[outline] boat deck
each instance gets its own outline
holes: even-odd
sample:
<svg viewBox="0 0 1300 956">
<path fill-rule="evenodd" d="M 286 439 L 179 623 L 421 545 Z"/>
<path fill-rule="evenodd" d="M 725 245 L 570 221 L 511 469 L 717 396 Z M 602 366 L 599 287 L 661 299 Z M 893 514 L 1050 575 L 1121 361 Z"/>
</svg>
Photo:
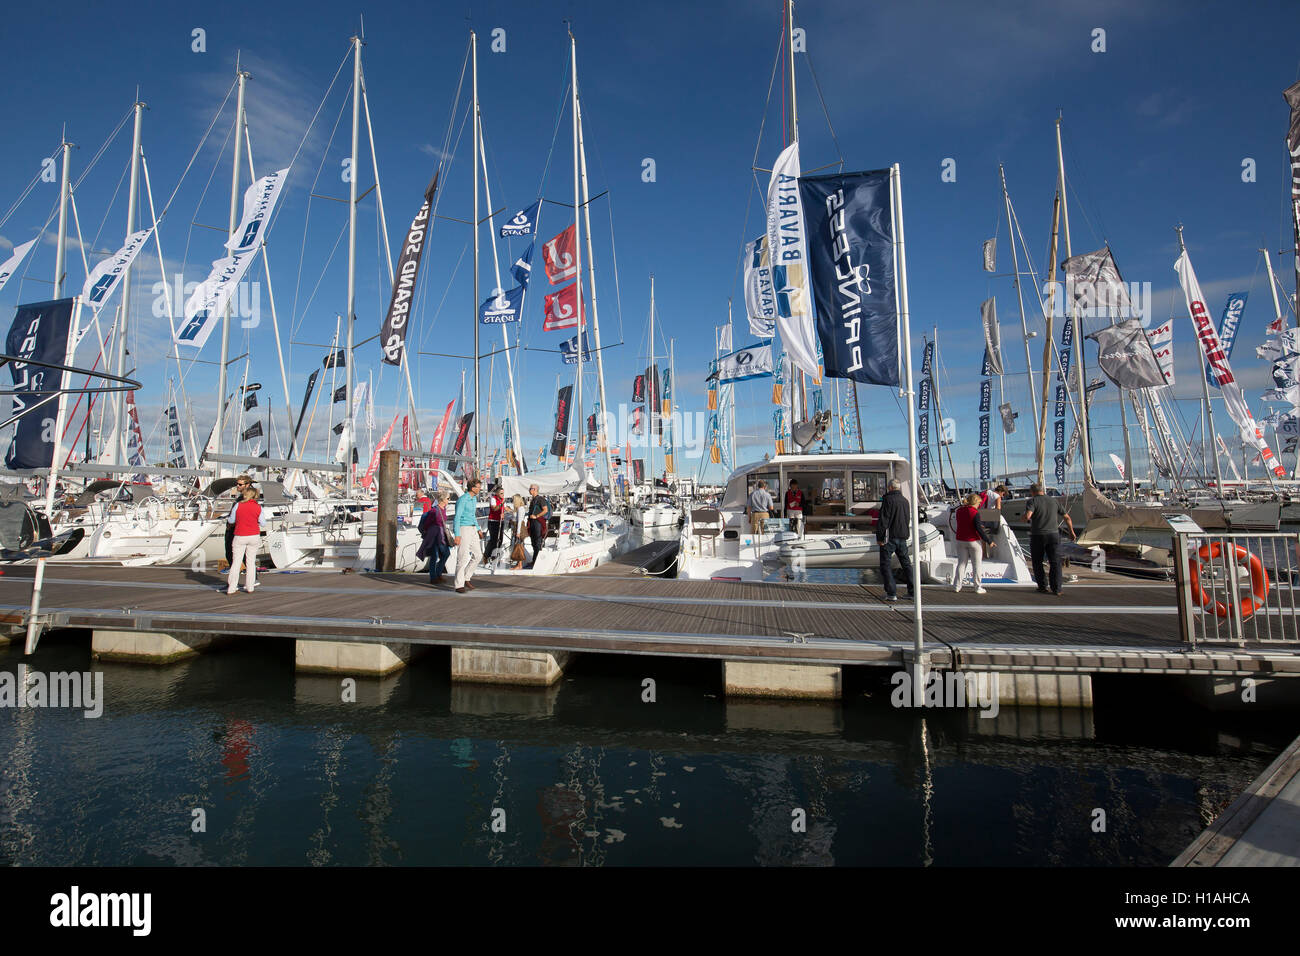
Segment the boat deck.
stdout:
<svg viewBox="0 0 1300 956">
<path fill-rule="evenodd" d="M 41 607 L 46 626 L 321 640 L 473 646 L 503 649 L 619 653 L 833 664 L 899 665 L 910 656 L 915 626 L 911 602 L 884 603 L 880 587 L 848 584 L 686 581 L 636 574 L 631 560 L 604 574 L 476 577 L 474 591 L 460 595 L 448 586 L 431 586 L 423 575 L 326 571 L 261 573 L 257 593 L 226 596 L 223 575 L 180 568 L 132 568 L 47 564 Z M 1300 647 L 1273 644 L 1192 648 L 1180 641 L 1173 585 L 1123 582 L 1082 571 L 1060 598 L 1038 594 L 1032 587 L 990 586 L 987 596 L 935 587 L 924 588 L 924 635 L 932 666 L 1015 671 L 1070 673 L 1102 672 L 1223 675 L 1300 674 Z M 33 567 L 9 567 L 0 576 L 0 623 L 24 624 L 30 607 Z"/>
</svg>

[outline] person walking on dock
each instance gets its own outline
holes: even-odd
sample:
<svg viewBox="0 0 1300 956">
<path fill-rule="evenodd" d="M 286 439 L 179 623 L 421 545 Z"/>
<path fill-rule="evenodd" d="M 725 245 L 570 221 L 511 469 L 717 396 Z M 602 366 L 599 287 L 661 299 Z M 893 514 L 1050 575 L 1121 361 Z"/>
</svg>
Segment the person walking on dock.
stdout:
<svg viewBox="0 0 1300 956">
<path fill-rule="evenodd" d="M 261 539 L 260 535 L 266 524 L 265 513 L 256 499 L 257 493 L 249 476 L 243 474 L 236 480 L 243 499 L 232 508 L 227 520 L 229 526 L 233 526 L 232 555 L 228 574 L 227 595 L 234 595 L 238 590 L 238 580 L 241 561 L 246 564 L 245 589 L 250 595 L 256 587 L 256 558 Z"/>
<path fill-rule="evenodd" d="M 908 551 L 908 545 L 911 533 L 911 506 L 901 491 L 901 482 L 897 479 L 891 479 L 887 492 L 882 498 L 876 525 L 876 532 L 880 553 L 880 571 L 885 592 L 885 600 L 892 603 L 897 601 L 897 587 L 893 570 L 893 557 L 896 553 L 909 590 L 909 596 L 915 596 L 916 579 Z"/>
<path fill-rule="evenodd" d="M 527 569 L 533 569 L 540 555 L 546 531 L 550 511 L 547 499 L 539 493 L 539 485 L 533 484 L 529 489 L 531 500 L 529 507 L 528 533 L 533 549 L 533 556 L 531 562 L 527 565 Z"/>
<path fill-rule="evenodd" d="M 437 500 L 422 516 L 417 529 L 423 538 L 417 557 L 427 557 L 429 561 L 430 584 L 440 584 L 446 572 L 446 563 L 450 553 L 450 546 L 447 542 L 448 534 L 445 508 L 450 495 L 445 491 L 439 491 L 437 495 Z"/>
<path fill-rule="evenodd" d="M 759 480 L 754 490 L 749 497 L 749 506 L 751 530 L 755 537 L 755 546 L 757 550 L 763 528 L 774 505 L 773 496 L 767 491 L 765 480 Z"/>
<path fill-rule="evenodd" d="M 481 487 L 481 480 L 475 477 L 469 483 L 465 493 L 457 499 L 453 523 L 453 542 L 457 548 L 455 587 L 458 594 L 475 589 L 471 581 L 475 570 L 482 559 L 482 533 L 477 524 L 477 496 Z"/>
<path fill-rule="evenodd" d="M 992 535 L 980 519 L 979 514 L 981 496 L 973 493 L 964 499 L 964 505 L 955 512 L 956 526 L 955 533 L 958 558 L 954 592 L 962 591 L 964 575 L 967 568 L 971 568 L 977 595 L 987 593 L 981 582 L 983 550 L 982 542 L 991 548 L 995 547 Z"/>
<path fill-rule="evenodd" d="M 1030 522 L 1031 567 L 1039 593 L 1049 593 L 1048 586 L 1050 582 L 1050 594 L 1060 596 L 1062 583 L 1059 528 L 1063 519 L 1067 526 L 1072 540 L 1077 540 L 1072 521 L 1058 499 L 1044 494 L 1042 484 L 1035 483 L 1029 488 L 1032 496 L 1025 516 Z M 1049 574 L 1045 579 L 1042 563 L 1044 556 L 1048 560 Z"/>
<path fill-rule="evenodd" d="M 504 521 L 505 500 L 502 487 L 498 485 L 492 489 L 488 517 L 488 541 L 485 553 L 485 561 L 489 563 L 501 544 Z"/>
</svg>

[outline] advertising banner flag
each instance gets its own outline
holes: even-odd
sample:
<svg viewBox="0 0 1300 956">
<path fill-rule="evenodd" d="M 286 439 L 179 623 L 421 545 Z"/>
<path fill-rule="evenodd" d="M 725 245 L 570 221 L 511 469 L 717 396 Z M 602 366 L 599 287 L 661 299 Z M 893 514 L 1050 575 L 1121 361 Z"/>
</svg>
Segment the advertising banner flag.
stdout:
<svg viewBox="0 0 1300 956">
<path fill-rule="evenodd" d="M 750 346 L 720 357 L 715 364 L 715 372 L 709 379 L 716 379 L 719 384 L 726 384 L 773 375 L 773 358 L 770 344 Z"/>
<path fill-rule="evenodd" d="M 36 243 L 35 238 L 14 247 L 12 254 L 0 266 L 0 290 L 2 290 L 9 279 L 21 264 L 27 254 Z"/>
<path fill-rule="evenodd" d="M 474 450 L 469 444 L 470 429 L 475 413 L 471 411 L 462 415 L 458 425 L 452 454 L 459 455 L 467 455 L 472 454 Z"/>
<path fill-rule="evenodd" d="M 978 448 L 989 448 L 990 430 L 990 415 L 986 414 L 980 416 L 979 421 L 979 437 Z"/>
<path fill-rule="evenodd" d="M 399 416 L 395 415 L 384 435 L 376 445 L 364 476 L 360 482 L 364 488 L 369 489 L 373 483 L 375 473 L 379 465 L 380 453 L 387 448 Z"/>
<path fill-rule="evenodd" d="M 407 232 L 397 266 L 388 310 L 381 328 L 380 338 L 384 364 L 397 366 L 402 363 L 410 317 L 422 255 L 426 246 L 430 226 L 429 217 L 438 182 L 438 172 L 436 171 L 424 194 L 422 202 Z"/>
<path fill-rule="evenodd" d="M 500 227 L 500 238 L 520 237 L 534 235 L 536 228 L 541 201 L 540 197 L 535 203 L 525 209 L 518 212 Z"/>
<path fill-rule="evenodd" d="M 988 412 L 991 407 L 991 380 L 986 378 L 981 381 L 981 392 L 979 412 Z"/>
<path fill-rule="evenodd" d="M 520 286 L 526 288 L 531 275 L 531 261 L 535 243 L 530 243 L 524 252 L 519 257 L 511 267 L 511 273 Z"/>
<path fill-rule="evenodd" d="M 1128 319 L 1086 336 L 1098 343 L 1098 363 L 1111 381 L 1121 388 L 1136 389 L 1161 386 L 1165 384 L 1164 376 L 1141 321 L 1137 319 Z"/>
<path fill-rule="evenodd" d="M 816 316 L 810 373 L 817 373 L 816 344 L 821 344 L 826 376 L 895 387 L 899 382 L 899 339 L 895 287 L 891 171 L 876 171 L 809 177 L 799 180 L 798 193 L 807 225 L 807 249 Z M 781 336 L 797 365 L 805 366 L 798 349 L 792 347 L 784 325 Z M 797 241 L 782 247 L 777 262 L 799 248 Z"/>
<path fill-rule="evenodd" d="M 776 326 L 794 365 L 815 378 L 818 374 L 816 348 L 818 336 L 815 321 L 805 222 L 805 211 L 801 200 L 799 146 L 797 140 L 784 149 L 774 164 L 767 193 L 767 243 L 770 255 L 776 310 Z"/>
<path fill-rule="evenodd" d="M 556 412 L 554 428 L 550 451 L 553 456 L 560 458 L 565 455 L 567 448 L 567 441 L 573 385 L 565 385 L 558 390 Z"/>
<path fill-rule="evenodd" d="M 83 286 L 82 293 L 83 301 L 97 312 L 101 309 L 116 287 L 122 276 L 131 265 L 152 234 L 153 226 L 148 229 L 139 231 L 128 236 L 121 248 L 112 255 L 100 261 L 90 273 Z"/>
<path fill-rule="evenodd" d="M 1226 357 L 1230 358 L 1235 344 L 1235 340 L 1248 296 L 1248 292 L 1234 292 L 1229 295 L 1222 314 L 1218 330 L 1221 344 Z M 1211 371 L 1207 366 L 1206 373 L 1208 383 L 1213 387 L 1219 387 Z"/>
<path fill-rule="evenodd" d="M 991 475 L 990 468 L 990 453 L 988 448 L 981 448 L 979 451 L 979 477 L 982 482 L 986 482 L 990 480 Z"/>
<path fill-rule="evenodd" d="M 766 236 L 762 235 L 745 245 L 744 256 L 744 291 L 746 311 L 751 334 L 760 338 L 771 338 L 775 333 L 776 306 Z M 725 350 L 730 349 L 728 345 L 719 347 Z"/>
<path fill-rule="evenodd" d="M 448 424 L 450 423 L 455 402 L 454 398 L 448 404 L 433 436 L 430 447 L 431 460 L 430 465 L 430 471 L 436 471 L 439 467 L 437 458 L 431 458 L 442 453 Z"/>
<path fill-rule="evenodd" d="M 918 407 L 918 411 L 924 412 L 930 410 L 931 394 L 931 384 L 929 378 L 922 378 L 919 384 Z"/>
<path fill-rule="evenodd" d="M 638 404 L 643 404 L 645 401 L 645 378 L 643 373 L 634 377 L 634 384 L 632 402 Z"/>
<path fill-rule="evenodd" d="M 1003 374 L 1003 363 L 1000 346 L 1000 329 L 996 312 L 996 301 L 993 297 L 982 302 L 981 309 L 981 318 L 986 348 L 987 359 L 992 374 Z"/>
<path fill-rule="evenodd" d="M 574 224 L 569 226 L 543 245 L 543 262 L 549 282 L 553 285 L 566 281 L 577 275 L 577 264 L 575 250 L 576 233 Z"/>
<path fill-rule="evenodd" d="M 1297 299 L 1300 300 L 1300 81 L 1284 91 L 1283 96 L 1291 110 L 1286 145 L 1290 159 L 1292 216 L 1294 244 L 1294 264 L 1296 279 Z"/>
<path fill-rule="evenodd" d="M 5 460 L 6 468 L 49 468 L 53 461 L 54 423 L 58 399 L 50 399 L 62 386 L 67 373 L 31 363 L 36 362 L 65 365 L 74 303 L 74 298 L 56 300 L 19 306 L 6 340 L 6 351 L 15 358 L 8 363 L 13 383 L 11 415 L 18 417 Z M 49 400 L 33 410 L 44 398 Z"/>
<path fill-rule="evenodd" d="M 544 314 L 543 331 L 551 331 L 578 327 L 580 306 L 577 288 L 579 283 L 575 282 L 566 287 L 544 297 Z M 585 325 L 585 311 L 581 318 Z"/>
<path fill-rule="evenodd" d="M 502 324 L 520 321 L 525 288 L 522 285 L 507 291 L 497 290 L 480 305 L 480 323 L 485 324 Z"/>
<path fill-rule="evenodd" d="M 1067 296 L 1082 314 L 1089 315 L 1124 317 L 1133 317 L 1131 304 L 1127 289 L 1122 281 L 1112 254 L 1107 246 L 1099 250 L 1074 256 L 1063 262 Z"/>
<path fill-rule="evenodd" d="M 1008 435 L 1012 434 L 1016 431 L 1015 421 L 1019 414 L 1014 412 L 1010 403 L 1003 403 L 998 408 L 1002 422 L 1004 433 Z"/>
<path fill-rule="evenodd" d="M 982 255 L 984 272 L 992 273 L 996 272 L 996 237 L 983 241 L 982 248 Z"/>
<path fill-rule="evenodd" d="M 1171 318 L 1161 325 L 1148 330 L 1146 334 L 1164 379 L 1164 384 L 1169 385 L 1174 384 L 1173 349 L 1172 341 L 1173 335 L 1173 322 Z"/>
</svg>

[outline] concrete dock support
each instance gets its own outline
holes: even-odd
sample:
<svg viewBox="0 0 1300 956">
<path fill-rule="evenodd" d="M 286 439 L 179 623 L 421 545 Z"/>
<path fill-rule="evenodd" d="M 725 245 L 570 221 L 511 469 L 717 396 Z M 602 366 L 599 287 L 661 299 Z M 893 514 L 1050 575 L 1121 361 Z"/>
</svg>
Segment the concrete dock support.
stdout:
<svg viewBox="0 0 1300 956">
<path fill-rule="evenodd" d="M 209 633 L 172 635 L 158 632 L 93 629 L 91 645 L 92 659 L 133 663 L 164 664 L 191 658 L 223 641 L 223 635 Z"/>
<path fill-rule="evenodd" d="M 453 647 L 451 651 L 451 677 L 453 681 L 545 687 L 558 682 L 574 655 L 569 652 L 523 652 L 461 647 Z"/>
<path fill-rule="evenodd" d="M 362 642 L 345 642 L 306 640 L 296 640 L 295 645 L 295 669 L 302 672 L 378 677 L 390 674 L 405 667 L 412 658 L 413 646 L 409 644 L 390 644 Z"/>
<path fill-rule="evenodd" d="M 798 664 L 778 664 L 736 661 L 723 661 L 724 688 L 726 696 L 807 699 L 839 700 L 842 696 L 842 669 L 838 666 Z"/>
<path fill-rule="evenodd" d="M 1091 676 L 1087 674 L 1056 674 L 1000 673 L 998 677 L 998 693 L 1000 706 L 1029 707 L 1091 708 L 1093 704 Z"/>
</svg>

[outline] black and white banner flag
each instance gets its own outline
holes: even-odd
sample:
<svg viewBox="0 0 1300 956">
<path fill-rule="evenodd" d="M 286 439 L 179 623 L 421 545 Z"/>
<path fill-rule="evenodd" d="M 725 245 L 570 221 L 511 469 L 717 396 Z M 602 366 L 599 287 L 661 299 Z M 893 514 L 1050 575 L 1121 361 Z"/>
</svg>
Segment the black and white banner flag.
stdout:
<svg viewBox="0 0 1300 956">
<path fill-rule="evenodd" d="M 6 341 L 6 352 L 15 358 L 9 363 L 13 384 L 11 416 L 19 416 L 5 459 L 6 468 L 49 468 L 53 461 L 57 398 L 37 404 L 60 391 L 67 372 L 30 363 L 38 362 L 65 366 L 74 304 L 74 299 L 67 298 L 19 306 Z"/>
<path fill-rule="evenodd" d="M 990 411 L 991 405 L 991 380 L 984 378 L 981 382 L 981 393 L 979 411 L 984 412 Z"/>
<path fill-rule="evenodd" d="M 400 366 L 404 356 L 406 339 L 422 254 L 427 244 L 430 210 L 438 182 L 438 171 L 434 175 L 424 194 L 423 201 L 406 234 L 396 269 L 390 304 L 381 329 L 380 338 L 384 364 Z"/>
<path fill-rule="evenodd" d="M 990 431 L 990 415 L 986 414 L 980 416 L 979 423 L 979 438 L 978 447 L 987 449 L 989 447 Z"/>
<path fill-rule="evenodd" d="M 1000 348 L 1000 331 L 996 311 L 996 301 L 993 297 L 982 302 L 981 309 L 981 318 L 986 348 L 986 357 L 991 374 L 1003 374 L 1003 363 Z"/>
</svg>

